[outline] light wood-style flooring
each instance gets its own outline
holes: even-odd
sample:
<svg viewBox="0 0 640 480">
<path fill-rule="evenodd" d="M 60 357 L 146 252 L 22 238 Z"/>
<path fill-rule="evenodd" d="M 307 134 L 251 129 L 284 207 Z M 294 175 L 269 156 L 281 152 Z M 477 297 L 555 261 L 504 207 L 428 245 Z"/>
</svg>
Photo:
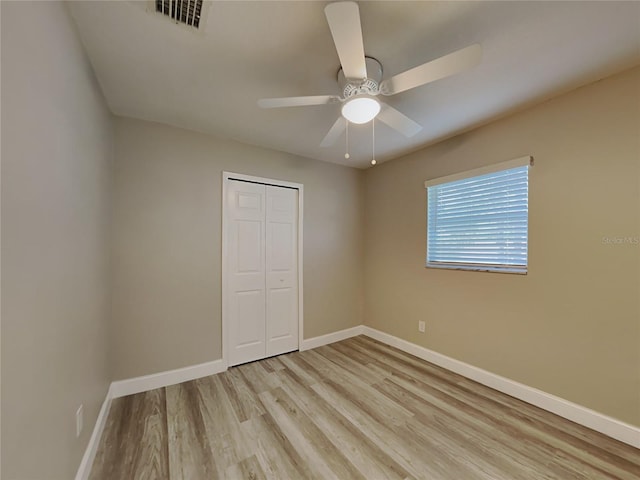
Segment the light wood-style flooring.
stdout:
<svg viewBox="0 0 640 480">
<path fill-rule="evenodd" d="M 231 368 L 225 373 L 114 400 L 91 474 L 91 480 L 214 479 L 401 479 L 414 478 L 440 480 L 640 479 L 640 451 L 373 340 L 362 336 L 304 352 L 297 352 Z"/>
</svg>

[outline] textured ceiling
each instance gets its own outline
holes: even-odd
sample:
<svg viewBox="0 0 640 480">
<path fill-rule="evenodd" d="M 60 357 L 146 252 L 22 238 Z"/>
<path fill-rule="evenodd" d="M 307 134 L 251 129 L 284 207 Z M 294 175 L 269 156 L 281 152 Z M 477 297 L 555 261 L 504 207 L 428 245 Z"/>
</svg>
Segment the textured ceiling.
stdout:
<svg viewBox="0 0 640 480">
<path fill-rule="evenodd" d="M 318 146 L 340 113 L 340 104 L 264 110 L 255 105 L 258 98 L 268 97 L 339 94 L 336 78 L 339 62 L 323 10 L 327 2 L 214 2 L 207 5 L 201 31 L 194 32 L 153 11 L 153 2 L 111 1 L 70 2 L 68 5 L 109 106 L 115 114 L 159 122 L 316 159 L 360 167 L 368 166 L 372 153 L 371 124 L 350 127 L 350 159 L 345 161 L 345 137 L 341 137 L 333 148 Z M 640 63 L 640 2 L 375 2 L 359 2 L 366 54 L 383 63 L 383 79 L 476 42 L 483 46 L 483 62 L 473 69 L 384 99 L 424 127 L 415 137 L 406 138 L 382 124 L 376 123 L 376 159 L 385 161 L 472 128 L 503 115 Z"/>
</svg>

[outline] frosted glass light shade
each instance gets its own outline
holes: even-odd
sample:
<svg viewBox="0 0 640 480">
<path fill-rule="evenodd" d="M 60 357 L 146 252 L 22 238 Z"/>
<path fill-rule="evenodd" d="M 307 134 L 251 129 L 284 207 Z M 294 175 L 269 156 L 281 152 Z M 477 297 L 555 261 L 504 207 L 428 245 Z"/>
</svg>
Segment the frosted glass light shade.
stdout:
<svg viewBox="0 0 640 480">
<path fill-rule="evenodd" d="M 357 124 L 363 124 L 368 122 L 375 118 L 380 111 L 380 106 L 379 102 L 372 98 L 366 97 L 360 97 L 347 101 L 342 108 L 342 114 L 349 122 Z"/>
</svg>

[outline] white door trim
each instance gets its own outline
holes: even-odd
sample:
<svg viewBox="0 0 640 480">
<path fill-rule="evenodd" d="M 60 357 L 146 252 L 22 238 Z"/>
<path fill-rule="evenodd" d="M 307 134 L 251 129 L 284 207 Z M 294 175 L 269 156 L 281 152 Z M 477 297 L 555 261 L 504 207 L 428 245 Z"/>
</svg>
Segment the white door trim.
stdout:
<svg viewBox="0 0 640 480">
<path fill-rule="evenodd" d="M 292 188 L 298 189 L 298 312 L 298 348 L 302 349 L 303 337 L 303 241 L 303 184 L 292 182 L 223 171 L 222 178 L 222 227 L 221 231 L 222 239 L 222 287 L 221 291 L 222 317 L 222 357 L 225 365 L 228 365 L 229 343 L 228 335 L 229 329 L 227 324 L 228 320 L 227 289 L 228 267 L 227 263 L 228 251 L 226 236 L 229 215 L 227 211 L 227 189 L 228 181 L 233 179 L 256 183 Z"/>
</svg>

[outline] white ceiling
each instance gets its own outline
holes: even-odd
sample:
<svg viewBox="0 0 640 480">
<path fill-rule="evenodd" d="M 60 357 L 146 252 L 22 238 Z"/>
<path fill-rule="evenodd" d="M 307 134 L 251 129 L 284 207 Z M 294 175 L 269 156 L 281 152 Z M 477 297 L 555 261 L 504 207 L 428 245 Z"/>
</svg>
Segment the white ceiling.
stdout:
<svg viewBox="0 0 640 480">
<path fill-rule="evenodd" d="M 109 106 L 114 114 L 159 122 L 315 159 L 366 168 L 371 160 L 371 124 L 350 127 L 350 159 L 345 161 L 345 136 L 329 149 L 318 146 L 339 114 L 340 104 L 264 110 L 255 104 L 262 97 L 340 94 L 336 80 L 339 62 L 323 10 L 327 2 L 301 1 L 215 2 L 207 6 L 202 31 L 195 32 L 153 12 L 153 2 L 113 1 L 69 2 L 70 9 Z M 384 78 L 474 43 L 483 45 L 483 62 L 473 69 L 384 99 L 391 105 L 424 126 L 421 132 L 409 139 L 380 123 L 376 123 L 376 158 L 381 162 L 436 142 L 542 100 L 640 63 L 640 2 L 480 2 L 383 1 L 359 3 L 366 54 L 382 62 Z"/>
</svg>

